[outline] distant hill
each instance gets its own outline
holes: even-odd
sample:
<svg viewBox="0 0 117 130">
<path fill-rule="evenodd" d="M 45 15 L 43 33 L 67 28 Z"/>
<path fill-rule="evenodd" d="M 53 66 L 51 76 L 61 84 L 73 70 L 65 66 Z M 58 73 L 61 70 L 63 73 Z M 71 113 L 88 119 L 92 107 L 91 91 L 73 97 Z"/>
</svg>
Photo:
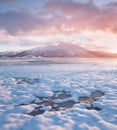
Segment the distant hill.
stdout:
<svg viewBox="0 0 117 130">
<path fill-rule="evenodd" d="M 13 53 L 13 52 L 0 54 L 0 57 L 24 57 L 28 56 L 32 57 L 36 56 L 34 57 L 70 57 L 85 58 L 99 58 L 97 57 L 102 58 L 117 58 L 117 54 L 115 54 L 99 51 L 92 51 L 79 46 L 75 44 L 66 44 L 62 43 L 60 44 L 55 46 L 55 45 L 43 47 L 39 47 L 32 49 L 24 51 L 18 52 Z"/>
</svg>

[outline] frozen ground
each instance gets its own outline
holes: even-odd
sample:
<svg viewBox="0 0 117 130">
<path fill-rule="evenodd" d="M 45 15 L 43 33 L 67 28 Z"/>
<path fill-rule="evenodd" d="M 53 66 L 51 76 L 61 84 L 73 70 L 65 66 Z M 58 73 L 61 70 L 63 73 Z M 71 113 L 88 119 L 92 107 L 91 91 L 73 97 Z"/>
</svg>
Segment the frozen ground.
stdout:
<svg viewBox="0 0 117 130">
<path fill-rule="evenodd" d="M 0 66 L 0 130 L 61 130 L 117 130 L 117 64 L 109 63 L 110 64 L 104 63 L 98 63 L 94 64 L 59 64 L 29 65 L 19 66 L 21 65 Z M 88 97 L 97 90 L 105 94 L 101 96 L 96 100 L 92 102 L 93 107 L 85 102 L 80 102 L 79 99 Z"/>
</svg>

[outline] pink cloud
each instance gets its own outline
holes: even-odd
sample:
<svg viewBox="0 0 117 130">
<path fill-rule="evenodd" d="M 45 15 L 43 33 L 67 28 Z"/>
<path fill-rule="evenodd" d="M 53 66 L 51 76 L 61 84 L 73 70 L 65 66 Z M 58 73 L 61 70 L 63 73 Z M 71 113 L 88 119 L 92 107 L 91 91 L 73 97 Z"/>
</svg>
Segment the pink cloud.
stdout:
<svg viewBox="0 0 117 130">
<path fill-rule="evenodd" d="M 108 31 L 116 32 L 117 26 L 117 3 L 112 3 L 108 4 L 103 7 L 100 8 L 95 5 L 94 4 L 89 2 L 89 3 L 84 4 L 80 3 L 75 3 L 71 1 L 64 1 L 60 0 L 62 1 L 57 1 L 49 3 L 48 4 L 46 8 L 48 11 L 49 12 L 55 12 L 55 14 L 62 15 L 64 15 L 65 19 L 61 22 L 67 25 L 65 26 L 71 26 L 77 29 L 91 29 L 105 31 L 110 30 Z M 66 18 L 69 17 L 70 17 L 70 19 Z"/>
<path fill-rule="evenodd" d="M 48 2 L 42 9 L 38 14 L 33 14 L 29 11 L 25 12 L 21 11 L 9 11 L 4 13 L 0 13 L 0 28 L 6 30 L 9 34 L 13 35 L 32 34 L 42 34 L 61 33 L 75 33 L 80 31 L 89 30 L 96 31 L 94 30 L 106 31 L 110 31 L 114 33 L 117 33 L 117 3 L 110 3 L 100 8 L 90 2 L 86 3 L 78 3 L 74 2 L 71 0 L 55 0 Z"/>
</svg>

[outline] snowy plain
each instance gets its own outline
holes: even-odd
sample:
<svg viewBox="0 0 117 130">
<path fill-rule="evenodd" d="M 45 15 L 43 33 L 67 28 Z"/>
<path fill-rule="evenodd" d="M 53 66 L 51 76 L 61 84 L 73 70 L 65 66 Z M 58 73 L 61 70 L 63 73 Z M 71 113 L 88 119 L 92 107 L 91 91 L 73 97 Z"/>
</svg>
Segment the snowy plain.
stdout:
<svg viewBox="0 0 117 130">
<path fill-rule="evenodd" d="M 0 130 L 55 130 L 53 129 L 60 130 L 117 130 L 117 62 L 111 62 L 107 60 L 108 62 L 91 63 L 63 64 L 53 64 L 27 65 L 29 64 L 21 65 L 1 65 L 0 68 Z M 94 109 L 89 110 L 87 107 L 90 104 L 83 103 L 79 103 L 79 96 L 89 96 L 93 92 L 97 90 L 103 92 L 104 96 L 101 97 L 97 100 L 93 102 L 93 106 L 101 109 L 98 111 Z M 55 103 L 54 106 L 55 107 L 60 103 L 64 103 L 67 101 L 73 101 L 70 103 L 74 103 L 72 107 L 66 108 L 59 107 L 59 110 L 51 110 L 50 100 Z M 34 115 L 29 114 L 39 107 L 40 104 L 43 105 L 41 108 L 42 113 Z M 56 96 L 64 92 L 63 98 L 56 99 L 52 99 L 53 95 Z M 45 99 L 45 101 L 49 100 L 47 105 L 41 104 Z"/>
</svg>

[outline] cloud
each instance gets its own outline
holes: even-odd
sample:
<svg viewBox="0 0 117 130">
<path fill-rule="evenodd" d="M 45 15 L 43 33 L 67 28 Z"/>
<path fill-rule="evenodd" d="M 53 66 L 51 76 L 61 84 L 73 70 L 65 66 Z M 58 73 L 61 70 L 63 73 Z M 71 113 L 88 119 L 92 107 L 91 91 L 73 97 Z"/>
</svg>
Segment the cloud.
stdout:
<svg viewBox="0 0 117 130">
<path fill-rule="evenodd" d="M 17 0 L 0 0 L 1 3 L 6 3 L 11 2 L 15 2 Z"/>
<path fill-rule="evenodd" d="M 56 1 L 49 3 L 48 4 L 46 8 L 47 10 L 51 12 L 55 12 L 55 14 L 61 15 L 65 17 L 65 18 L 62 22 L 62 24 L 66 25 L 66 28 L 71 26 L 78 30 L 89 29 L 97 30 L 106 31 L 108 30 L 113 32 L 116 33 L 117 27 L 117 3 L 110 3 L 102 7 L 98 7 L 91 2 L 85 3 L 76 3 L 72 1 L 70 1 L 56 0 Z"/>
<path fill-rule="evenodd" d="M 13 34 L 20 33 L 18 32 L 24 31 L 28 31 L 32 28 L 36 26 L 41 23 L 41 18 L 40 21 L 29 12 L 24 12 L 12 11 L 8 11 L 4 13 L 0 13 L 0 27 L 6 30 L 8 33 Z"/>
<path fill-rule="evenodd" d="M 90 1 L 91 2 L 86 3 L 74 2 L 71 0 L 51 0 L 37 13 L 33 13 L 29 11 L 20 11 L 22 10 L 17 11 L 11 10 L 13 11 L 9 11 L 2 13 L 1 11 L 0 16 L 0 28 L 6 30 L 9 34 L 14 35 L 32 35 L 45 34 L 66 33 L 77 33 L 81 31 L 88 30 L 97 31 L 95 30 L 102 31 L 109 31 L 115 33 L 117 33 L 117 3 L 110 3 L 105 5 L 101 7 L 98 7 Z"/>
</svg>

